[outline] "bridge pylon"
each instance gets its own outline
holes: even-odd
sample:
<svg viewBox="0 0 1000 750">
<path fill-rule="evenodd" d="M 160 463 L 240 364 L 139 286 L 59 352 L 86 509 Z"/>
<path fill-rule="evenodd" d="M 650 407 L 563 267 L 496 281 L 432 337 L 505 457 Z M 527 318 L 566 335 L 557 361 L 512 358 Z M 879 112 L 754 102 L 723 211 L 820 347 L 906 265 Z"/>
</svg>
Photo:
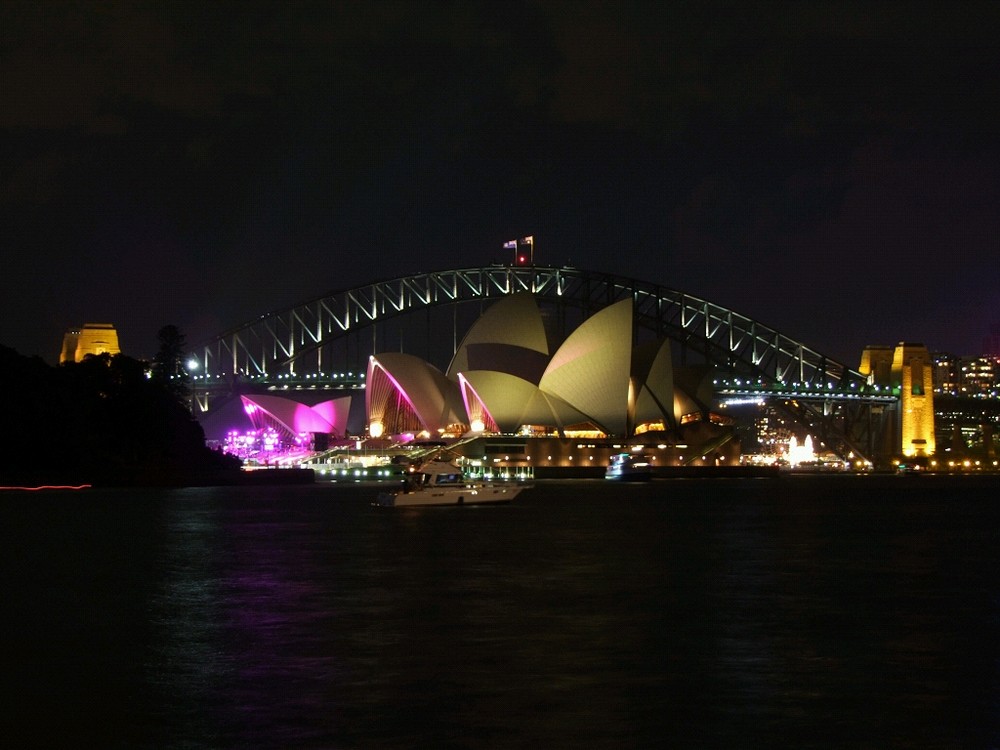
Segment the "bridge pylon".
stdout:
<svg viewBox="0 0 1000 750">
<path fill-rule="evenodd" d="M 888 388 L 899 397 L 885 430 L 882 451 L 891 458 L 927 458 L 936 452 L 932 370 L 932 360 L 925 345 L 917 343 L 901 342 L 894 347 L 882 346 L 868 346 L 863 353 L 859 371 L 876 385 Z"/>
</svg>

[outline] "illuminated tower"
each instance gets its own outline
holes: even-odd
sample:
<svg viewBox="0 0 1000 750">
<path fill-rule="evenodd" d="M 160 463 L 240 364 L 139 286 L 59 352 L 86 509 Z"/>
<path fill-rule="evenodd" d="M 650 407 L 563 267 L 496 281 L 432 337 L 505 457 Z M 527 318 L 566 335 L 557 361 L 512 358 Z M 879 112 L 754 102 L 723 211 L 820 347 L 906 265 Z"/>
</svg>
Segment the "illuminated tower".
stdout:
<svg viewBox="0 0 1000 750">
<path fill-rule="evenodd" d="M 880 444 L 883 455 L 928 456 L 935 452 L 933 392 L 933 379 L 934 363 L 926 347 L 921 344 L 901 342 L 897 347 L 869 346 L 863 351 L 859 372 L 867 377 L 871 385 L 893 389 L 899 396 L 898 406 L 886 412 Z"/>
<path fill-rule="evenodd" d="M 868 345 L 863 352 L 859 372 L 868 377 L 870 384 L 886 387 L 891 385 L 893 358 L 893 347 Z"/>
<path fill-rule="evenodd" d="M 63 344 L 59 359 L 60 363 L 68 362 L 80 362 L 87 354 L 98 355 L 105 353 L 112 355 L 120 353 L 118 335 L 113 325 L 105 323 L 87 323 L 81 328 L 69 329 L 64 336 Z"/>
<path fill-rule="evenodd" d="M 895 349 L 892 364 L 892 384 L 900 391 L 900 420 L 901 452 L 906 456 L 929 456 L 935 452 L 933 392 L 933 363 L 926 347 L 921 344 L 901 342 Z"/>
</svg>

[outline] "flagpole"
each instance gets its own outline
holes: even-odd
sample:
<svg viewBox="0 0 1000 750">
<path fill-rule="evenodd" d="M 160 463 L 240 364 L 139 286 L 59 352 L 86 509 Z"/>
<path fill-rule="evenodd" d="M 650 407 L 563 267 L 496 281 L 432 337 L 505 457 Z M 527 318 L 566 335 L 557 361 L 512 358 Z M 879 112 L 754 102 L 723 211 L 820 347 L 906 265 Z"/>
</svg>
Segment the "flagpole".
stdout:
<svg viewBox="0 0 1000 750">
<path fill-rule="evenodd" d="M 512 265 L 516 266 L 518 258 L 518 243 L 516 239 L 504 243 L 504 249 L 509 249 L 513 250 Z"/>
</svg>

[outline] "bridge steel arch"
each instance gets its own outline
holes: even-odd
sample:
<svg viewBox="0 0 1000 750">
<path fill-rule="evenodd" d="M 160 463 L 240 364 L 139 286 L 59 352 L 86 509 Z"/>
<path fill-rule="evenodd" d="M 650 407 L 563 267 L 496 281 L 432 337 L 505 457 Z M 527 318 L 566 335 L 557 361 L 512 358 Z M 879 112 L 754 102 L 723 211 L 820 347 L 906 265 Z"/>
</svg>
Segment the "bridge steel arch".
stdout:
<svg viewBox="0 0 1000 750">
<path fill-rule="evenodd" d="M 337 340 L 365 328 L 424 309 L 499 298 L 519 292 L 531 292 L 540 303 L 578 310 L 584 317 L 626 297 L 633 300 L 636 328 L 657 337 L 669 337 L 679 349 L 682 362 L 697 356 L 726 374 L 754 379 L 760 393 L 767 394 L 830 449 L 844 457 L 872 458 L 878 451 L 880 418 L 873 418 L 870 387 L 864 375 L 759 321 L 695 296 L 638 279 L 568 267 L 490 265 L 485 267 L 418 273 L 330 293 L 298 305 L 267 314 L 225 332 L 197 348 L 201 371 L 210 376 L 234 375 L 267 381 L 281 373 L 298 376 L 307 372 L 320 373 L 332 367 L 330 346 Z"/>
</svg>

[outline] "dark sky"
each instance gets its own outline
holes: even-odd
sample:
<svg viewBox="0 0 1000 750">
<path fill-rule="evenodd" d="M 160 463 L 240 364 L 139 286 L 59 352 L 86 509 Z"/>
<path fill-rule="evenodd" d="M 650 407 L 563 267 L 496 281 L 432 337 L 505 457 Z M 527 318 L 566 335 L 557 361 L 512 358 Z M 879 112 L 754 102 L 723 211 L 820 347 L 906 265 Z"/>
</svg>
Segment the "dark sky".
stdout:
<svg viewBox="0 0 1000 750">
<path fill-rule="evenodd" d="M 1000 3 L 491 2 L 58 3 L 33 1 L 0 3 L 0 299 L 0 343 L 54 363 L 66 328 L 89 322 L 115 323 L 126 354 L 152 356 L 160 326 L 177 324 L 192 344 L 271 310 L 373 280 L 504 260 L 503 241 L 532 233 L 539 263 L 622 273 L 685 291 L 748 315 L 855 367 L 865 344 L 908 340 L 960 354 L 978 354 L 991 327 L 1000 324 L 1000 117 L 1000 61 L 995 42 Z"/>
</svg>

